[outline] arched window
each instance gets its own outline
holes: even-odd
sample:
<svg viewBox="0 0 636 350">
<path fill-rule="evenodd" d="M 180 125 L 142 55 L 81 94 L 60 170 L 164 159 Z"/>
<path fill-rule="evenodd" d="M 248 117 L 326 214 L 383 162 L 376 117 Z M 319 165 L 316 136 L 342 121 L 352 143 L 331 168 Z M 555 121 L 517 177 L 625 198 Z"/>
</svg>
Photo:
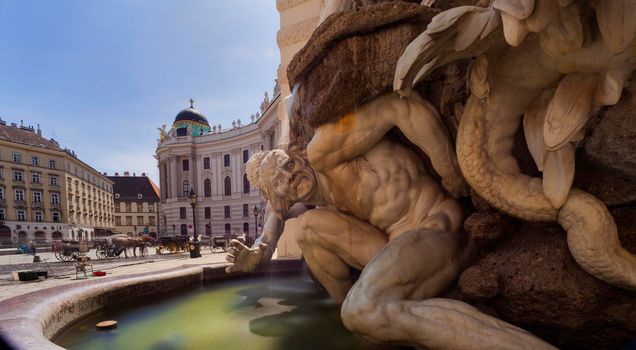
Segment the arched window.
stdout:
<svg viewBox="0 0 636 350">
<path fill-rule="evenodd" d="M 183 182 L 183 195 L 184 197 L 188 197 L 189 196 L 190 188 L 189 182 L 190 181 L 186 180 L 184 181 Z"/>
<path fill-rule="evenodd" d="M 232 191 L 231 188 L 231 179 L 228 175 L 224 180 L 224 195 L 229 196 L 230 196 Z"/>
<path fill-rule="evenodd" d="M 246 194 L 250 193 L 250 185 L 249 181 L 247 177 L 247 174 L 244 174 L 243 179 L 243 193 L 247 193 Z"/>
<path fill-rule="evenodd" d="M 228 235 L 231 233 L 231 226 L 228 222 L 228 224 L 225 224 L 225 234 Z"/>
<path fill-rule="evenodd" d="M 244 223 L 243 226 L 243 232 L 247 235 L 249 235 L 249 223 Z"/>
<path fill-rule="evenodd" d="M 204 197 L 211 197 L 211 180 L 209 179 L 205 179 L 204 182 Z"/>
</svg>

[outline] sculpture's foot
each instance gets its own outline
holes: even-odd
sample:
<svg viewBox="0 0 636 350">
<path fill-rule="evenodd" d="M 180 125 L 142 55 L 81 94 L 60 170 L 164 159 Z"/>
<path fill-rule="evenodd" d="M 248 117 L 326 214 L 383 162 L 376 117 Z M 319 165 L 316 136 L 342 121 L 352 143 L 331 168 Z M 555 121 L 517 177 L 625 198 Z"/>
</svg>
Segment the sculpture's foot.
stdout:
<svg viewBox="0 0 636 350">
<path fill-rule="evenodd" d="M 360 278 L 350 291 L 343 305 L 341 313 L 345 326 L 352 331 L 359 333 L 372 342 L 400 344 L 422 348 L 441 349 L 554 349 L 551 345 L 524 330 L 483 313 L 471 306 L 460 301 L 439 298 L 426 299 L 437 295 L 454 281 L 461 268 L 465 247 L 462 237 L 441 231 L 423 229 L 407 232 L 393 240 L 366 266 Z"/>
</svg>

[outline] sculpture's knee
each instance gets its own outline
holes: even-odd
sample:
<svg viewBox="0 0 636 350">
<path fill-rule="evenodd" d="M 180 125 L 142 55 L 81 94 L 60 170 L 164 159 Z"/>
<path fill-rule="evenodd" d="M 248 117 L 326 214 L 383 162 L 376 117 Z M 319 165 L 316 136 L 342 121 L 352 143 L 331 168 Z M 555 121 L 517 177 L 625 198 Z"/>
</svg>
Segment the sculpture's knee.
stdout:
<svg viewBox="0 0 636 350">
<path fill-rule="evenodd" d="M 371 298 L 362 291 L 362 288 L 355 288 L 359 285 L 355 285 L 346 298 L 341 309 L 341 316 L 344 326 L 351 331 L 373 338 L 373 334 L 383 327 L 386 320 L 383 316 L 383 307 L 376 298 Z"/>
<path fill-rule="evenodd" d="M 312 230 L 305 217 L 305 215 L 302 215 L 296 218 L 288 220 L 285 224 L 287 231 L 288 226 L 292 231 L 297 233 L 297 242 L 300 248 L 310 246 L 314 244 L 314 236 L 315 234 Z"/>
</svg>

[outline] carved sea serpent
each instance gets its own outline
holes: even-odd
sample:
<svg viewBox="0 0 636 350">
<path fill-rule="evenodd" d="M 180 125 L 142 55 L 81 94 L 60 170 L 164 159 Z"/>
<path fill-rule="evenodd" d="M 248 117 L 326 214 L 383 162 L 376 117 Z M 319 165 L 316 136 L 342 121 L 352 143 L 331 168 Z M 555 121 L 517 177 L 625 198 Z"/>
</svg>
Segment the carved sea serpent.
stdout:
<svg viewBox="0 0 636 350">
<path fill-rule="evenodd" d="M 471 69 L 469 79 L 471 93 L 460 122 L 457 138 L 457 151 L 460 168 L 471 187 L 492 205 L 503 212 L 529 221 L 557 221 L 568 232 L 568 246 L 575 260 L 587 272 L 608 283 L 625 289 L 636 290 L 636 258 L 620 246 L 614 220 L 603 203 L 585 192 L 571 188 L 574 174 L 574 157 L 575 145 L 587 120 L 598 106 L 615 104 L 620 97 L 624 79 L 634 70 L 636 51 L 634 44 L 636 2 L 624 0 L 603 0 L 589 3 L 545 0 L 493 0 L 490 8 L 460 7 L 443 12 L 434 18 L 426 31 L 410 44 L 398 63 L 393 87 L 404 94 L 435 68 L 457 59 L 478 56 Z M 522 174 L 512 154 L 514 136 L 525 112 L 524 126 L 529 148 L 538 167 L 544 174 L 543 180 Z M 596 21 L 590 19 L 586 7 L 594 8 Z M 600 31 L 601 40 L 589 41 L 598 36 L 586 34 Z"/>
</svg>

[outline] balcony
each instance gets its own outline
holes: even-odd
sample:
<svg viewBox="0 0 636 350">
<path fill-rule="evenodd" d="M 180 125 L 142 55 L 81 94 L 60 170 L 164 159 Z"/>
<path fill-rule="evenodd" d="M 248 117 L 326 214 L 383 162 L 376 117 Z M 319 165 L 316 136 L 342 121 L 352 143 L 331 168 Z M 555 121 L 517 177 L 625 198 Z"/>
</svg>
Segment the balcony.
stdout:
<svg viewBox="0 0 636 350">
<path fill-rule="evenodd" d="M 27 204 L 25 200 L 15 200 L 14 203 L 14 207 L 21 208 L 26 208 Z"/>
<path fill-rule="evenodd" d="M 25 182 L 22 180 L 20 180 L 14 179 L 13 182 L 14 185 L 25 186 Z"/>
<path fill-rule="evenodd" d="M 37 209 L 41 209 L 45 207 L 44 206 L 42 202 L 32 202 L 31 204 L 31 208 Z"/>
<path fill-rule="evenodd" d="M 51 184 L 50 186 L 49 184 L 49 189 L 52 190 L 60 190 L 60 186 L 59 185 L 55 185 Z"/>
<path fill-rule="evenodd" d="M 59 203 L 51 203 L 50 205 L 50 209 L 53 210 L 60 210 L 61 208 L 61 204 Z"/>
<path fill-rule="evenodd" d="M 42 183 L 40 182 L 31 182 L 31 187 L 36 188 L 42 188 Z"/>
</svg>

